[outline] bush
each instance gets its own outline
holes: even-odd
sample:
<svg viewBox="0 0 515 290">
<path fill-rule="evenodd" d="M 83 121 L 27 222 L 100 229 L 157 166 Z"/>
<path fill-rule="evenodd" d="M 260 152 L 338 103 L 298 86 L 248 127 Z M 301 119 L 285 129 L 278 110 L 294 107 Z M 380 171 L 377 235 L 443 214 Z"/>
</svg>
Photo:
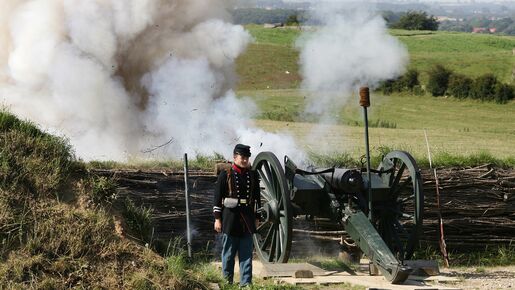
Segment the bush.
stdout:
<svg viewBox="0 0 515 290">
<path fill-rule="evenodd" d="M 473 81 L 472 79 L 464 75 L 458 74 L 452 74 L 449 79 L 448 88 L 447 90 L 449 94 L 457 98 L 468 98 L 470 94 Z"/>
<path fill-rule="evenodd" d="M 91 190 L 89 192 L 91 200 L 96 204 L 111 203 L 116 197 L 116 192 L 117 184 L 114 179 L 102 176 L 103 177 L 93 176 L 89 182 L 91 186 Z"/>
<path fill-rule="evenodd" d="M 396 80 L 386 80 L 381 83 L 378 89 L 385 95 L 389 95 L 396 91 Z"/>
<path fill-rule="evenodd" d="M 151 242 L 153 230 L 152 209 L 142 206 L 137 207 L 131 199 L 127 198 L 125 201 L 123 215 L 126 221 L 128 226 L 135 236 L 135 238 L 140 239 L 142 242 L 147 243 Z"/>
<path fill-rule="evenodd" d="M 495 96 L 496 87 L 498 83 L 497 78 L 492 74 L 485 74 L 485 75 L 478 77 L 474 82 L 471 89 L 470 95 L 473 99 L 488 100 L 494 100 Z"/>
<path fill-rule="evenodd" d="M 494 98 L 495 102 L 500 103 L 506 103 L 514 98 L 514 87 L 507 84 L 499 83 L 497 83 L 495 87 L 495 96 Z"/>
<path fill-rule="evenodd" d="M 429 78 L 427 86 L 428 91 L 434 96 L 443 96 L 447 90 L 450 76 L 451 76 L 452 72 L 443 66 L 438 64 L 431 69 L 429 73 Z"/>
<path fill-rule="evenodd" d="M 415 69 L 410 69 L 401 77 L 402 87 L 412 92 L 414 88 L 420 84 L 419 81 L 419 72 Z"/>
<path fill-rule="evenodd" d="M 401 92 L 407 90 L 412 92 L 416 87 L 420 85 L 418 77 L 419 77 L 419 72 L 415 69 L 409 69 L 404 75 L 396 79 L 389 80 L 383 81 L 380 85 L 378 89 L 382 91 L 384 95 L 388 95 L 394 92 Z"/>
</svg>

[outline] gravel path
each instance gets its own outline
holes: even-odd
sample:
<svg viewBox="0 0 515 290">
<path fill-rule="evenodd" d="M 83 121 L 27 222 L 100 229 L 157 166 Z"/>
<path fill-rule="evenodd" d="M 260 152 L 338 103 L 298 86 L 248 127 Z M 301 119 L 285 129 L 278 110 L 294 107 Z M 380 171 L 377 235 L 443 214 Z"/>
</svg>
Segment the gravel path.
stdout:
<svg viewBox="0 0 515 290">
<path fill-rule="evenodd" d="M 464 289 L 515 289 L 515 266 L 506 266 L 502 267 L 492 267 L 486 268 L 482 267 L 478 268 L 448 268 L 450 269 L 441 268 L 440 270 L 443 274 L 459 278 L 461 281 L 448 284 Z"/>
</svg>

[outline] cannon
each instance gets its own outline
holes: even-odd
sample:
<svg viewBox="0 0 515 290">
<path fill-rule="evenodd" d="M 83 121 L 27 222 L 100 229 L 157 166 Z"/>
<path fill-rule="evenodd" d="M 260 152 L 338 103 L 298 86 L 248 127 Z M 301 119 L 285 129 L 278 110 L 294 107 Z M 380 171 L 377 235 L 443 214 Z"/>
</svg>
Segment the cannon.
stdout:
<svg viewBox="0 0 515 290">
<path fill-rule="evenodd" d="M 292 230 L 293 218 L 299 216 L 311 216 L 329 218 L 333 221 L 342 225 L 346 232 L 386 279 L 393 283 L 403 283 L 413 269 L 405 265 L 405 261 L 411 259 L 418 243 L 422 228 L 424 201 L 422 186 L 423 182 L 419 169 L 414 159 L 409 153 L 402 151 L 392 151 L 385 155 L 377 169 L 371 169 L 368 151 L 368 131 L 366 132 L 368 168 L 353 169 L 335 168 L 317 168 L 310 166 L 301 169 L 286 155 L 282 164 L 272 152 L 262 152 L 257 155 L 253 163 L 253 169 L 259 174 L 262 204 L 257 210 L 260 215 L 260 222 L 254 237 L 254 242 L 257 254 L 264 263 L 287 263 L 292 245 Z"/>
</svg>

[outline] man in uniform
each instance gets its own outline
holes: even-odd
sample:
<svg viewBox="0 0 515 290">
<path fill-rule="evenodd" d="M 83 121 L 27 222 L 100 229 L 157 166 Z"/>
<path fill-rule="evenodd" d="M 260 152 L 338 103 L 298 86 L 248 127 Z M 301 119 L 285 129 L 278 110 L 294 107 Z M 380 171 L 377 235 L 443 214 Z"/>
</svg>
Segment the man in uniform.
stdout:
<svg viewBox="0 0 515 290">
<path fill-rule="evenodd" d="M 250 166 L 249 157 L 251 156 L 250 147 L 242 144 L 237 144 L 234 149 L 233 154 L 234 161 L 230 169 L 224 170 L 219 174 L 215 190 L 213 213 L 215 218 L 214 227 L 215 231 L 219 233 L 223 232 L 222 267 L 224 278 L 231 284 L 233 283 L 235 258 L 237 252 L 240 269 L 240 286 L 246 286 L 252 284 L 252 269 L 253 235 L 256 232 L 257 220 L 255 209 L 260 207 L 260 199 L 259 180 L 255 171 L 251 170 Z"/>
</svg>

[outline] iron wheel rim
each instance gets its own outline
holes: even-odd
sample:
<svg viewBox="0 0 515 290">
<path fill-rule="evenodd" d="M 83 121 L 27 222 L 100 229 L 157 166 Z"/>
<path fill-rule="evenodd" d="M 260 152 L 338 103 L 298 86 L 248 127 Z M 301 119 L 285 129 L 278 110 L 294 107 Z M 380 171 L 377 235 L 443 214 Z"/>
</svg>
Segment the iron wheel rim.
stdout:
<svg viewBox="0 0 515 290">
<path fill-rule="evenodd" d="M 408 153 L 404 151 L 392 151 L 385 156 L 381 164 L 380 171 L 391 171 L 381 176 L 390 189 L 388 202 L 378 210 L 376 225 L 380 234 L 395 255 L 401 260 L 407 260 L 411 259 L 418 244 L 422 230 L 423 222 L 424 198 L 420 171 L 413 157 Z"/>
<path fill-rule="evenodd" d="M 292 214 L 290 197 L 285 176 L 284 171 L 277 157 L 272 152 L 261 152 L 255 159 L 253 168 L 258 174 L 260 181 L 261 207 L 256 210 L 261 216 L 259 225 L 254 236 L 254 240 L 256 251 L 261 261 L 269 263 L 287 263 L 291 249 L 292 233 Z"/>
</svg>

